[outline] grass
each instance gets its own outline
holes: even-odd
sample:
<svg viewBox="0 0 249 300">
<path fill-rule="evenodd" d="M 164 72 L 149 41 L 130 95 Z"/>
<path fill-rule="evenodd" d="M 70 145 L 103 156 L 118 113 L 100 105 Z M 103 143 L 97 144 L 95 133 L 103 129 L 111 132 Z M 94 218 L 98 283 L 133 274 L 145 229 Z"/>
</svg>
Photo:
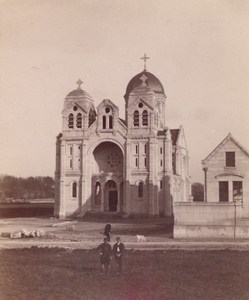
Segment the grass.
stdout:
<svg viewBox="0 0 249 300">
<path fill-rule="evenodd" d="M 210 300 L 221 299 L 229 300 L 234 299 L 249 300 L 249 252 L 221 251 L 126 251 L 124 275 L 119 276 L 115 275 L 115 264 L 112 260 L 111 273 L 108 277 L 101 277 L 100 272 L 99 258 L 96 250 L 69 250 L 54 248 L 33 248 L 29 249 L 1 250 L 0 255 L 1 262 L 0 267 L 0 294 L 2 300 L 17 299 L 73 299 L 130 300 L 179 299 L 183 300 L 206 299 Z"/>
</svg>

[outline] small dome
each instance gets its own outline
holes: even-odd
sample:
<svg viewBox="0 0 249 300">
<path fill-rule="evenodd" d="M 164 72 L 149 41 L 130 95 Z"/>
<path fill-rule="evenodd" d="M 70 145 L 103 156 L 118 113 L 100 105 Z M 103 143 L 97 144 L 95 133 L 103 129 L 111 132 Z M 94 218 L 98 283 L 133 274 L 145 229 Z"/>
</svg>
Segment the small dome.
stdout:
<svg viewBox="0 0 249 300">
<path fill-rule="evenodd" d="M 144 71 L 138 74 L 131 79 L 127 86 L 126 91 L 125 98 L 128 97 L 128 96 L 133 89 L 143 84 L 143 82 L 156 93 L 160 94 L 164 94 L 164 90 L 163 86 L 157 77 L 155 76 L 151 73 L 144 70 Z"/>
<path fill-rule="evenodd" d="M 83 96 L 90 98 L 92 97 L 85 91 L 80 88 L 78 88 L 70 92 L 67 96 L 68 97 L 85 97 Z"/>
<path fill-rule="evenodd" d="M 87 98 L 91 100 L 92 100 L 92 98 L 86 91 L 82 90 L 81 86 L 83 82 L 81 79 L 77 79 L 79 80 L 75 83 L 78 85 L 78 88 L 70 92 L 67 96 L 68 97 L 74 97 L 83 98 L 81 97 Z"/>
</svg>

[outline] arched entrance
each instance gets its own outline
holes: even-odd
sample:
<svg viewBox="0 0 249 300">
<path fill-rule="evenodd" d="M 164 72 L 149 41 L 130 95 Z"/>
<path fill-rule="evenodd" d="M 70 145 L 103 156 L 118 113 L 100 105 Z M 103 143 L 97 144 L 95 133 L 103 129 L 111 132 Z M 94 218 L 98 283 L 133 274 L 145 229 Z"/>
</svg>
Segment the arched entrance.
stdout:
<svg viewBox="0 0 249 300">
<path fill-rule="evenodd" d="M 105 185 L 105 197 L 104 204 L 105 202 L 104 209 L 106 211 L 110 211 L 114 212 L 117 211 L 118 207 L 118 195 L 117 184 L 112 180 L 108 180 Z"/>
<path fill-rule="evenodd" d="M 116 144 L 108 141 L 100 143 L 93 151 L 92 168 L 92 209 L 98 211 L 102 211 L 119 212 L 123 210 L 123 170 L 123 154 L 121 148 Z"/>
</svg>

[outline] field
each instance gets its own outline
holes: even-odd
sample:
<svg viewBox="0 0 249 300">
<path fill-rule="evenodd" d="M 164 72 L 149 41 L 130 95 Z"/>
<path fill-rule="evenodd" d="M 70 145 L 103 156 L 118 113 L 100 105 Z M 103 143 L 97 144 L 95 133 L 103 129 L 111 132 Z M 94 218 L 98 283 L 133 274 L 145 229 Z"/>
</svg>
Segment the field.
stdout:
<svg viewBox="0 0 249 300">
<path fill-rule="evenodd" d="M 223 251 L 138 251 L 126 251 L 125 268 L 123 275 L 116 275 L 114 260 L 112 264 L 110 274 L 107 278 L 100 275 L 99 257 L 96 250 L 69 250 L 54 248 L 38 248 L 34 247 L 30 249 L 1 250 L 0 255 L 1 262 L 0 267 L 0 291 L 2 300 L 13 299 L 23 300 L 30 299 L 107 299 L 130 300 L 141 299 L 145 300 L 162 299 L 182 299 L 186 300 L 201 299 L 235 299 L 244 300 L 249 299 L 249 252 Z"/>
</svg>

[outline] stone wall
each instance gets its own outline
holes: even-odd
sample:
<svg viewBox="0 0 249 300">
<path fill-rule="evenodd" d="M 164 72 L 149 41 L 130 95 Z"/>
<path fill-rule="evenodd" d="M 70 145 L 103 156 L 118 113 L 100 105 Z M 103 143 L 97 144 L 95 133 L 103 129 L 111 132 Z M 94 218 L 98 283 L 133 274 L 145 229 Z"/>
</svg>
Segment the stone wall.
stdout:
<svg viewBox="0 0 249 300">
<path fill-rule="evenodd" d="M 242 220 L 242 212 L 243 208 L 241 203 L 225 203 L 203 202 L 199 203 L 191 202 L 176 202 L 174 205 L 174 238 L 249 238 L 249 226 Z"/>
</svg>

